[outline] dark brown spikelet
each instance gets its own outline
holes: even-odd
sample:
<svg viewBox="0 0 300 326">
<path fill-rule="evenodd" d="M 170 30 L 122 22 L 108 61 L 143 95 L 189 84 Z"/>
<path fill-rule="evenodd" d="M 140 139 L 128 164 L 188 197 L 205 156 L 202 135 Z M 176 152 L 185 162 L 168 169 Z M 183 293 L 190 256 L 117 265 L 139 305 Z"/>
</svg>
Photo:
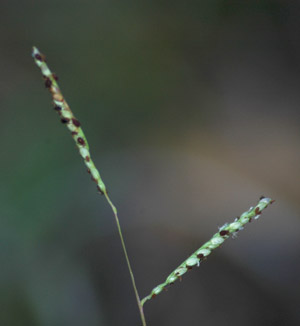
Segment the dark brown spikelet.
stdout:
<svg viewBox="0 0 300 326">
<path fill-rule="evenodd" d="M 77 141 L 80 145 L 84 146 L 85 144 L 85 142 L 83 138 L 79 137 L 78 137 Z"/>
<path fill-rule="evenodd" d="M 54 79 L 54 80 L 58 81 L 58 79 L 59 79 L 57 75 L 53 73 L 52 76 Z"/>
<path fill-rule="evenodd" d="M 88 156 L 86 156 L 85 159 L 88 163 L 90 161 L 90 157 Z"/>
<path fill-rule="evenodd" d="M 199 254 L 196 256 L 200 259 L 203 259 L 204 257 L 204 255 L 203 254 Z"/>
<path fill-rule="evenodd" d="M 259 199 L 261 200 L 265 198 L 266 197 L 262 195 Z"/>
<path fill-rule="evenodd" d="M 78 134 L 78 132 L 74 131 L 73 131 L 70 133 L 74 136 Z"/>
<path fill-rule="evenodd" d="M 63 124 L 68 123 L 70 120 L 67 118 L 62 118 L 61 121 Z"/>
<path fill-rule="evenodd" d="M 258 206 L 255 210 L 255 214 L 257 215 L 261 214 L 261 212 Z"/>
<path fill-rule="evenodd" d="M 34 55 L 36 56 L 34 56 L 36 60 L 41 61 L 43 61 L 43 59 L 41 55 L 37 54 Z"/>
<path fill-rule="evenodd" d="M 227 230 L 223 230 L 218 233 L 222 236 L 224 236 L 228 235 L 229 231 Z"/>
<path fill-rule="evenodd" d="M 52 85 L 52 83 L 50 79 L 48 78 L 46 78 L 45 85 L 46 88 L 50 88 Z"/>
<path fill-rule="evenodd" d="M 77 119 L 73 118 L 72 117 L 72 121 L 75 126 L 78 127 L 81 125 L 80 123 Z"/>
<path fill-rule="evenodd" d="M 62 109 L 60 106 L 56 106 L 55 105 L 54 110 L 59 111 L 63 110 Z"/>
</svg>

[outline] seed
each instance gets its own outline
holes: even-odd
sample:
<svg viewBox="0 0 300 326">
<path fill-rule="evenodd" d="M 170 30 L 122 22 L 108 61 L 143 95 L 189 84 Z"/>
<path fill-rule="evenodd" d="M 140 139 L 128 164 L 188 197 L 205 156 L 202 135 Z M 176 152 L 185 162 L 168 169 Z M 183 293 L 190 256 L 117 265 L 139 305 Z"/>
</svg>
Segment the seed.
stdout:
<svg viewBox="0 0 300 326">
<path fill-rule="evenodd" d="M 40 60 L 38 61 L 43 61 L 42 56 L 38 54 L 35 54 L 35 59 Z"/>
<path fill-rule="evenodd" d="M 50 88 L 52 85 L 52 83 L 50 79 L 48 77 L 45 82 L 45 86 L 46 88 Z"/>
<path fill-rule="evenodd" d="M 223 230 L 218 233 L 222 236 L 228 235 L 227 234 L 230 232 L 228 230 Z"/>
<path fill-rule="evenodd" d="M 77 140 L 78 143 L 83 146 L 84 144 L 85 146 L 85 142 L 83 138 L 79 137 Z"/>
<path fill-rule="evenodd" d="M 80 123 L 77 119 L 73 118 L 72 117 L 72 121 L 75 126 L 78 127 L 81 125 Z"/>
</svg>

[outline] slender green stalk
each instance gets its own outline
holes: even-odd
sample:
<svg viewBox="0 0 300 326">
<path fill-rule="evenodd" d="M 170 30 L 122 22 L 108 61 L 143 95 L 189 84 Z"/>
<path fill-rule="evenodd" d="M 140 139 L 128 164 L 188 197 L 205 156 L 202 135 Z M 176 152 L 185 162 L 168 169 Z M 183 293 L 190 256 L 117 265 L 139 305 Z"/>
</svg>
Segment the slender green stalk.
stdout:
<svg viewBox="0 0 300 326">
<path fill-rule="evenodd" d="M 145 302 L 155 297 L 170 285 L 174 283 L 177 279 L 181 279 L 184 274 L 195 266 L 199 267 L 201 262 L 215 249 L 218 247 L 231 235 L 234 237 L 239 231 L 243 229 L 244 225 L 251 221 L 253 219 L 251 218 L 258 219 L 262 212 L 268 205 L 273 203 L 273 200 L 262 196 L 256 206 L 251 208 L 233 221 L 232 223 L 226 224 L 220 228 L 218 232 L 207 242 L 203 245 L 189 257 L 168 276 L 164 283 L 157 286 L 153 289 L 149 295 L 142 299 L 141 303 L 143 306 Z"/>
<path fill-rule="evenodd" d="M 114 215 L 118 230 L 120 239 L 130 275 L 136 298 L 140 314 L 142 325 L 146 326 L 146 323 L 142 304 L 138 292 L 130 262 L 127 252 L 118 217 L 117 210 L 108 195 L 106 187 L 95 165 L 92 161 L 87 140 L 82 130 L 80 122 L 76 119 L 69 106 L 65 100 L 61 92 L 57 82 L 58 79 L 56 75 L 52 73 L 47 64 L 44 55 L 35 47 L 33 47 L 32 55 L 36 64 L 40 69 L 45 80 L 45 85 L 50 91 L 54 105 L 54 109 L 57 111 L 61 118 L 61 122 L 65 124 L 70 131 L 81 156 L 82 157 L 87 168 L 87 172 L 91 175 L 92 180 L 96 183 L 98 191 L 103 195 L 104 195 L 112 210 Z"/>
<path fill-rule="evenodd" d="M 137 300 L 138 305 L 143 326 L 146 326 L 146 322 L 143 310 L 143 306 L 140 299 L 136 285 L 134 276 L 130 263 L 125 244 L 121 229 L 121 228 L 118 217 L 118 213 L 116 208 L 110 199 L 106 191 L 104 194 L 107 200 L 113 211 L 119 234 L 119 236 L 121 240 L 123 250 L 126 260 L 131 279 L 134 290 Z"/>
</svg>

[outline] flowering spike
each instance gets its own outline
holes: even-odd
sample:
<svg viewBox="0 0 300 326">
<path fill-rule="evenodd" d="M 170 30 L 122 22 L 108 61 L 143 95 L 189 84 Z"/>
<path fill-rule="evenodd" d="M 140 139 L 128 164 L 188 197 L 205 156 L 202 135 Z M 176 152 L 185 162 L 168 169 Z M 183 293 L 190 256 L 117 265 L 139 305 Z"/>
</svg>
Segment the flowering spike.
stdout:
<svg viewBox="0 0 300 326">
<path fill-rule="evenodd" d="M 86 138 L 81 127 L 80 121 L 76 119 L 69 106 L 63 96 L 60 90 L 59 86 L 57 82 L 58 79 L 56 75 L 52 73 L 47 64 L 45 60 L 45 56 L 35 47 L 33 47 L 32 55 L 36 64 L 40 69 L 45 80 L 45 86 L 51 93 L 54 106 L 54 110 L 60 115 L 61 121 L 68 128 L 72 135 L 81 156 L 84 160 L 84 162 L 90 172 L 93 176 L 94 180 L 97 184 L 97 188 L 100 194 L 107 194 L 106 187 L 100 176 L 100 175 L 91 158 L 89 150 L 89 146 Z"/>
<path fill-rule="evenodd" d="M 101 178 L 99 173 L 92 160 L 90 155 L 88 143 L 81 127 L 80 121 L 76 119 L 64 98 L 57 83 L 58 77 L 54 74 L 53 74 L 46 63 L 45 56 L 41 54 L 37 48 L 33 47 L 32 55 L 36 64 L 40 68 L 45 81 L 45 86 L 50 91 L 54 105 L 54 108 L 60 116 L 62 121 L 70 131 L 78 149 L 80 154 L 83 159 L 88 171 L 92 175 L 92 180 L 96 182 L 97 186 L 98 192 L 104 195 L 114 214 L 123 250 L 127 264 L 138 305 L 143 326 L 146 326 L 146 323 L 142 305 L 137 289 L 133 273 L 127 252 L 119 221 L 117 210 L 109 197 L 104 183 Z"/>
<path fill-rule="evenodd" d="M 218 233 L 214 234 L 212 238 L 196 251 L 189 257 L 168 276 L 164 283 L 157 286 L 153 289 L 149 295 L 142 299 L 142 306 L 147 301 L 153 298 L 158 294 L 162 292 L 167 286 L 174 283 L 177 279 L 181 279 L 182 275 L 186 273 L 190 269 L 194 266 L 199 266 L 200 262 L 207 256 L 215 249 L 221 245 L 230 235 L 236 236 L 237 232 L 243 229 L 243 226 L 251 221 L 253 217 L 257 218 L 261 213 L 268 205 L 273 203 L 273 200 L 269 198 L 261 197 L 258 203 L 255 207 L 251 207 L 248 211 L 244 213 L 239 217 L 235 219 L 232 223 L 226 224 L 220 228 Z"/>
</svg>

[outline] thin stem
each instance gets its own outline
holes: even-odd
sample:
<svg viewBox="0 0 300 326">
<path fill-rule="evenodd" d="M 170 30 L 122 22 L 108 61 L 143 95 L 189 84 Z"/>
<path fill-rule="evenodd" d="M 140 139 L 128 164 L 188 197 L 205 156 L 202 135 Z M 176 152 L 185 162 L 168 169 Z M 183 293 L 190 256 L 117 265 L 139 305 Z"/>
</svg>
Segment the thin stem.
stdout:
<svg viewBox="0 0 300 326">
<path fill-rule="evenodd" d="M 112 202 L 107 193 L 105 190 L 104 194 L 107 200 L 107 201 L 111 207 L 114 214 L 115 219 L 117 226 L 123 250 L 126 260 L 131 279 L 131 280 L 134 290 L 137 302 L 139 309 L 140 315 L 142 322 L 142 326 L 146 326 L 146 322 L 143 309 L 143 306 L 140 299 L 135 281 L 134 275 L 131 266 L 127 251 L 122 233 L 121 227 L 119 222 L 117 210 L 115 206 Z"/>
<path fill-rule="evenodd" d="M 55 74 L 52 73 L 48 66 L 44 55 L 35 47 L 33 47 L 32 55 L 36 64 L 40 69 L 45 80 L 45 86 L 51 93 L 54 106 L 54 110 L 58 113 L 61 118 L 61 122 L 67 126 L 75 142 L 81 156 L 82 157 L 87 168 L 87 172 L 91 175 L 92 180 L 96 183 L 99 194 L 105 195 L 107 201 L 113 211 L 119 234 L 123 250 L 126 260 L 137 302 L 140 314 L 142 325 L 146 326 L 146 323 L 142 304 L 138 292 L 133 273 L 127 252 L 118 217 L 117 210 L 107 194 L 107 190 L 98 170 L 95 165 L 91 157 L 88 143 L 79 121 L 75 117 L 64 97 L 57 82 L 58 78 Z"/>
</svg>

